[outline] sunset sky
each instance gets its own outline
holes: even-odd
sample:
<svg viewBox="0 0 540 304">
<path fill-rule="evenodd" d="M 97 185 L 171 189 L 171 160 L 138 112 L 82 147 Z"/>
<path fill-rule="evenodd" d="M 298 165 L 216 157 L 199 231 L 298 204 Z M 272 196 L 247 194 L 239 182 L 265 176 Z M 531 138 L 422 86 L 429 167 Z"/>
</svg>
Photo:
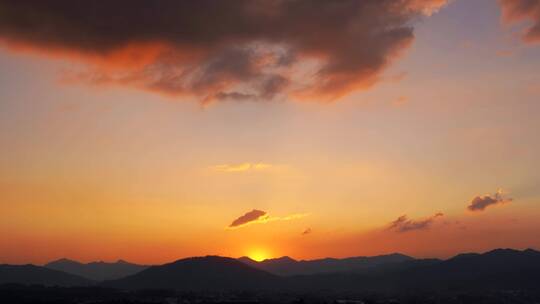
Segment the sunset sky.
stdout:
<svg viewBox="0 0 540 304">
<path fill-rule="evenodd" d="M 499 247 L 540 249 L 540 0 L 350 0 L 329 2 L 305 0 L 206 1 L 130 1 L 0 0 L 0 263 L 41 263 L 64 257 L 85 261 L 122 259 L 140 263 L 164 263 L 188 256 L 214 254 L 235 257 L 246 255 L 258 259 L 287 255 L 298 259 L 403 253 L 418 257 L 448 257 L 460 252 L 483 251 Z"/>
</svg>

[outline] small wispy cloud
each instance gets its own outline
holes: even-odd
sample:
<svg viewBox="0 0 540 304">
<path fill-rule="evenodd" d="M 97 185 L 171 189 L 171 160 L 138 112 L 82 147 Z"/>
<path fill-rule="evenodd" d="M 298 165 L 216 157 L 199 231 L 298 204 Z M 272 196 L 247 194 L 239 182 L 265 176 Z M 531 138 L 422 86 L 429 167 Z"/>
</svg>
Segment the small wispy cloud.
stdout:
<svg viewBox="0 0 540 304">
<path fill-rule="evenodd" d="M 302 218 L 308 216 L 308 213 L 298 214 L 293 214 L 285 216 L 271 216 L 265 211 L 254 209 L 248 212 L 234 220 L 226 229 L 235 229 L 243 227 L 254 224 L 261 224 L 278 221 L 288 221 Z"/>
<path fill-rule="evenodd" d="M 390 223 L 388 230 L 393 230 L 399 232 L 406 232 L 416 230 L 421 230 L 428 229 L 433 223 L 437 218 L 445 216 L 444 214 L 439 212 L 429 217 L 424 219 L 414 220 L 410 219 L 405 215 L 400 216 L 395 220 Z"/>
<path fill-rule="evenodd" d="M 482 211 L 491 206 L 499 204 L 505 204 L 510 202 L 514 199 L 505 197 L 505 194 L 501 188 L 495 194 L 491 195 L 478 196 L 474 197 L 467 208 L 468 210 L 473 212 Z"/>
<path fill-rule="evenodd" d="M 392 105 L 397 107 L 402 106 L 408 103 L 409 103 L 410 99 L 406 96 L 400 96 L 392 102 Z"/>
<path fill-rule="evenodd" d="M 304 236 L 312 233 L 312 229 L 310 228 L 308 228 L 306 229 L 302 232 L 303 237 Z"/>
<path fill-rule="evenodd" d="M 212 167 L 213 170 L 221 172 L 226 172 L 233 173 L 238 172 L 261 171 L 269 169 L 273 166 L 272 165 L 267 163 L 253 163 L 245 162 L 247 163 L 233 164 L 223 164 L 217 165 Z"/>
</svg>

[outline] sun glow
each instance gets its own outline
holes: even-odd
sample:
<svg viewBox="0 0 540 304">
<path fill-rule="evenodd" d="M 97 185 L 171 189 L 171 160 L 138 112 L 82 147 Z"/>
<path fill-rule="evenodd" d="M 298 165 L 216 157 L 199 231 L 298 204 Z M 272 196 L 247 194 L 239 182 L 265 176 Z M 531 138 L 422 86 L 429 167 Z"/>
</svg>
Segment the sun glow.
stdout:
<svg viewBox="0 0 540 304">
<path fill-rule="evenodd" d="M 253 260 L 259 262 L 267 259 L 270 258 L 268 251 L 261 249 L 254 249 L 249 252 L 248 257 Z"/>
</svg>

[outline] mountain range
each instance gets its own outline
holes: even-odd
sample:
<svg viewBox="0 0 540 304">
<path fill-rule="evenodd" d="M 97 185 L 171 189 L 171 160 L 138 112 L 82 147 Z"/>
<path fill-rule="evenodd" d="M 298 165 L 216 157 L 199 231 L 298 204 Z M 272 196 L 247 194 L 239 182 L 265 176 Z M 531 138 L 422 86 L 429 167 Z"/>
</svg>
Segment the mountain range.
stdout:
<svg viewBox="0 0 540 304">
<path fill-rule="evenodd" d="M 481 254 L 461 254 L 447 260 L 426 259 L 381 265 L 361 273 L 335 273 L 290 277 L 290 283 L 295 285 L 295 290 L 309 291 L 314 290 L 351 291 L 381 291 L 442 290 L 476 291 L 481 290 L 511 290 L 536 289 L 540 284 L 540 252 L 530 249 L 522 251 L 507 249 L 497 249 Z"/>
<path fill-rule="evenodd" d="M 427 259 L 415 259 L 401 255 L 395 255 L 366 258 L 354 258 L 328 262 L 326 259 L 308 263 L 299 263 L 289 258 L 282 258 L 264 262 L 256 262 L 243 259 L 235 259 L 213 256 L 185 259 L 161 266 L 154 266 L 134 275 L 121 279 L 104 283 L 105 286 L 129 289 L 148 288 L 171 288 L 183 290 L 219 290 L 226 289 L 304 291 L 387 291 L 454 288 L 458 289 L 497 288 L 535 288 L 540 285 L 540 252 L 530 249 L 522 251 L 507 249 L 498 249 L 481 254 L 461 254 L 447 260 Z M 295 265 L 309 265 L 309 271 L 316 271 L 313 265 L 322 265 L 317 273 L 285 276 L 273 274 L 261 268 L 272 266 L 273 272 L 279 271 L 291 274 L 300 269 L 305 269 Z M 339 265 L 334 272 L 328 265 L 333 263 Z M 349 269 L 341 265 L 350 263 L 354 266 Z M 288 266 L 295 271 L 283 271 Z"/>
<path fill-rule="evenodd" d="M 134 274 L 148 268 L 148 266 L 129 263 L 123 260 L 119 260 L 113 263 L 109 263 L 100 261 L 98 262 L 83 263 L 63 258 L 43 265 L 47 268 L 65 272 L 83 277 L 95 281 L 114 280 Z"/>
<path fill-rule="evenodd" d="M 330 258 L 311 260 L 302 260 L 298 261 L 287 256 L 274 259 L 267 259 L 260 262 L 255 261 L 247 257 L 243 257 L 239 258 L 240 261 L 255 268 L 263 270 L 278 275 L 288 276 L 295 275 L 307 275 L 325 273 L 348 272 L 360 272 L 380 265 L 398 263 L 415 260 L 414 258 L 401 254 L 396 253 L 392 254 L 369 257 L 353 257 L 340 259 Z"/>
<path fill-rule="evenodd" d="M 295 292 L 328 291 L 386 291 L 429 290 L 461 290 L 496 289 L 500 290 L 521 289 L 533 289 L 540 285 L 540 252 L 530 249 L 521 251 L 510 249 L 497 249 L 481 254 L 461 254 L 447 260 L 429 259 L 416 259 L 398 254 L 374 257 L 360 257 L 344 259 L 325 259 L 309 261 L 299 261 L 286 257 L 259 262 L 244 258 L 237 259 L 215 256 L 187 258 L 159 266 L 151 266 L 121 278 L 96 283 L 80 276 L 43 267 L 30 265 L 0 265 L 0 283 L 14 283 L 68 286 L 93 284 L 101 286 L 122 289 L 173 289 L 190 291 L 213 290 L 275 290 Z"/>
</svg>

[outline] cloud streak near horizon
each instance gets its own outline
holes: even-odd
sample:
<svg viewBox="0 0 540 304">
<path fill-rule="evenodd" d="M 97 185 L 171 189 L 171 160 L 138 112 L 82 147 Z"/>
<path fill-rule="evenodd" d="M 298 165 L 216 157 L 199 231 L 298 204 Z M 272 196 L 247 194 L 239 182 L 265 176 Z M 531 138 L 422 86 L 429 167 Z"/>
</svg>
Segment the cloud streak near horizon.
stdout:
<svg viewBox="0 0 540 304">
<path fill-rule="evenodd" d="M 239 164 L 223 164 L 211 167 L 215 170 L 215 171 L 233 173 L 253 171 L 261 171 L 270 169 L 272 166 L 271 164 L 263 163 L 243 163 Z"/>
<path fill-rule="evenodd" d="M 381 72 L 413 42 L 413 23 L 418 17 L 430 15 L 446 4 L 447 0 L 344 0 L 340 1 L 284 0 L 175 1 L 171 0 L 145 1 L 141 0 L 101 1 L 76 1 L 0 0 L 0 43 L 15 51 L 35 52 L 84 63 L 82 69 L 69 72 L 65 78 L 72 81 L 81 81 L 97 85 L 110 84 L 126 86 L 168 95 L 193 97 L 203 102 L 226 100 L 271 100 L 280 96 L 304 99 L 334 100 L 355 91 L 367 89 L 378 82 Z"/>
<path fill-rule="evenodd" d="M 247 226 L 253 224 L 261 224 L 278 221 L 288 221 L 302 218 L 308 216 L 306 213 L 302 214 L 293 214 L 281 217 L 277 216 L 271 216 L 265 211 L 254 209 L 241 216 L 234 220 L 226 229 L 235 229 Z"/>
</svg>

